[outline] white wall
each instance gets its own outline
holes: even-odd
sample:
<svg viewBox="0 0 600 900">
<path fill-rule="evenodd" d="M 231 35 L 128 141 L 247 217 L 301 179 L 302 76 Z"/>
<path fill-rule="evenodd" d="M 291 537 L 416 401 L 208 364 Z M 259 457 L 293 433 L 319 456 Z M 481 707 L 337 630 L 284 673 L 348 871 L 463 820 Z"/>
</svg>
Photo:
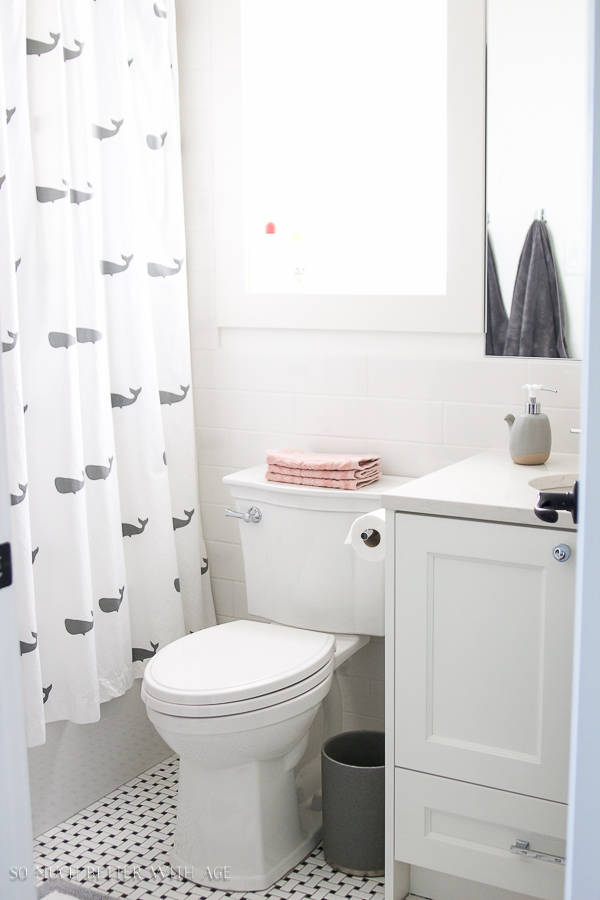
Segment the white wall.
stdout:
<svg viewBox="0 0 600 900">
<path fill-rule="evenodd" d="M 569 355 L 580 360 L 583 350 L 584 270 L 588 125 L 587 87 L 588 73 L 588 0 L 492 0 L 488 3 L 487 152 L 487 194 L 491 236 L 503 298 L 509 311 L 518 263 L 527 231 L 538 208 L 545 208 L 557 265 L 563 285 L 567 315 Z"/>
<path fill-rule="evenodd" d="M 579 362 L 484 358 L 484 336 L 216 329 L 211 138 L 211 81 L 210 0 L 177 0 L 181 114 L 192 352 L 203 526 L 208 545 L 213 588 L 219 621 L 247 616 L 243 563 L 237 523 L 223 515 L 230 498 L 220 479 L 227 473 L 264 462 L 266 448 L 298 447 L 321 451 L 375 452 L 382 456 L 385 473 L 417 477 L 489 447 L 508 447 L 508 429 L 503 419 L 507 412 L 518 413 L 524 399 L 523 382 L 541 382 L 560 391 L 558 395 L 544 394 L 554 433 L 554 449 L 558 452 L 578 452 L 578 440 L 568 430 L 579 425 Z M 346 727 L 383 727 L 383 642 L 374 641 L 341 668 Z"/>
</svg>

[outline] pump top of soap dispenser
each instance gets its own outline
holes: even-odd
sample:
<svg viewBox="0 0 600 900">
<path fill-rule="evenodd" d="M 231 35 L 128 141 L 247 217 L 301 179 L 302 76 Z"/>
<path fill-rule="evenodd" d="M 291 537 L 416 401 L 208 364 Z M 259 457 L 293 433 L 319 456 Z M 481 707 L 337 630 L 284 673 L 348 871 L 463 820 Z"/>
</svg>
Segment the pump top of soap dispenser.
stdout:
<svg viewBox="0 0 600 900">
<path fill-rule="evenodd" d="M 525 407 L 525 414 L 538 415 L 541 413 L 541 403 L 537 401 L 537 395 L 539 391 L 547 391 L 555 393 L 559 392 L 553 389 L 547 388 L 540 384 L 525 384 L 521 387 L 528 391 L 528 400 Z"/>
</svg>

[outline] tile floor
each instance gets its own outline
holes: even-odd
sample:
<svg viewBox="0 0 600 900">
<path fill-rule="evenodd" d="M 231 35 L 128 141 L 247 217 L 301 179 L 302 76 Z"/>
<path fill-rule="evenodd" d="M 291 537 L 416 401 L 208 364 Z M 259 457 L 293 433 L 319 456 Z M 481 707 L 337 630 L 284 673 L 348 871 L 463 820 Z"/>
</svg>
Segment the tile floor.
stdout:
<svg viewBox="0 0 600 900">
<path fill-rule="evenodd" d="M 70 878 L 121 900 L 219 900 L 228 896 L 236 900 L 295 900 L 384 900 L 384 880 L 353 877 L 332 870 L 325 862 L 320 847 L 266 892 L 227 892 L 226 881 L 216 879 L 214 889 L 183 880 L 170 867 L 167 856 L 175 824 L 178 759 L 171 757 L 37 838 L 35 848 L 38 883 L 52 877 Z"/>
</svg>

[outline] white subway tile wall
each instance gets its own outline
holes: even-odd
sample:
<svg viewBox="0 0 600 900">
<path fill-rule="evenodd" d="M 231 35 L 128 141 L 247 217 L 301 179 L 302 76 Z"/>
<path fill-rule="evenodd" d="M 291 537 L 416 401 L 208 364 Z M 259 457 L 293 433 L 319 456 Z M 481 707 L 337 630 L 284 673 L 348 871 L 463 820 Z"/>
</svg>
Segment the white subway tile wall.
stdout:
<svg viewBox="0 0 600 900">
<path fill-rule="evenodd" d="M 202 511 L 219 621 L 248 616 L 238 524 L 224 519 L 224 508 L 232 500 L 220 480 L 229 472 L 264 462 L 266 448 L 294 446 L 317 451 L 369 452 L 381 455 L 385 473 L 417 477 L 490 447 L 508 447 L 508 429 L 503 416 L 520 412 L 525 395 L 520 386 L 528 381 L 544 383 L 560 392 L 541 395 L 552 422 L 555 451 L 578 452 L 578 440 L 568 429 L 579 426 L 580 363 L 573 361 L 538 361 L 484 358 L 484 336 L 227 329 L 216 328 L 212 176 L 210 0 L 177 0 L 184 191 L 187 232 L 187 258 L 194 385 Z M 346 728 L 383 728 L 383 642 L 376 639 L 340 668 Z"/>
</svg>

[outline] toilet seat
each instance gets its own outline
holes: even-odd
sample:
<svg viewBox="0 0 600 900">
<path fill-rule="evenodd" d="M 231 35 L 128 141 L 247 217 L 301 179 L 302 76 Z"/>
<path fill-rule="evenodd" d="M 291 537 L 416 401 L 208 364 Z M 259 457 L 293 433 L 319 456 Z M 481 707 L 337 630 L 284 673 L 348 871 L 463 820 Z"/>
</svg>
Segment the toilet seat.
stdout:
<svg viewBox="0 0 600 900">
<path fill-rule="evenodd" d="M 145 671 L 142 688 L 142 698 L 148 707 L 168 715 L 195 718 L 229 716 L 276 705 L 310 691 L 329 677 L 334 667 L 335 637 L 329 634 L 266 623 L 240 620 L 193 633 L 170 644 L 149 661 Z"/>
</svg>

